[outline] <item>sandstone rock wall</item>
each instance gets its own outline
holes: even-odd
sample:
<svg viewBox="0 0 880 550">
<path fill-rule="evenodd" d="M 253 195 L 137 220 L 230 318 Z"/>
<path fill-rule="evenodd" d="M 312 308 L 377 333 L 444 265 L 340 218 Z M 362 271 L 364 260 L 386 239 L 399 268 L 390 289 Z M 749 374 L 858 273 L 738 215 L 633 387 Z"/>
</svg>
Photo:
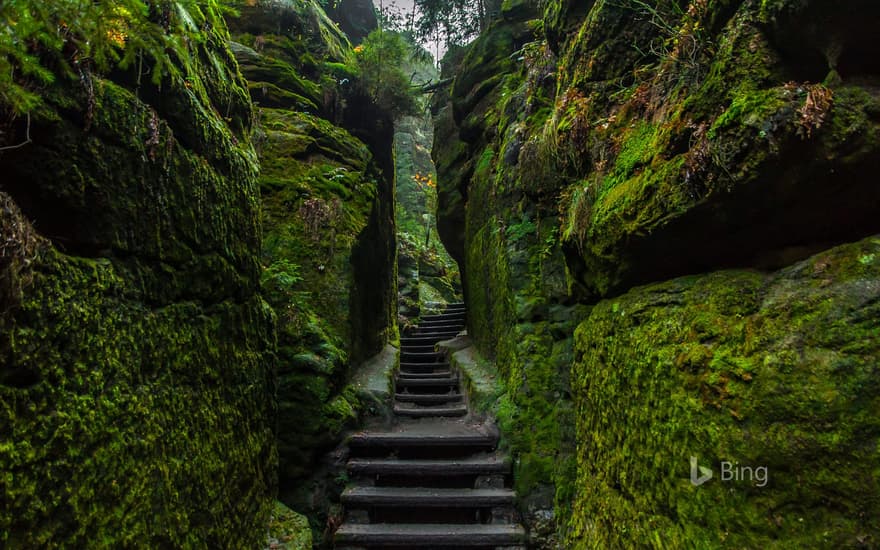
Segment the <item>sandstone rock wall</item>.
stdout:
<svg viewBox="0 0 880 550">
<path fill-rule="evenodd" d="M 254 121 L 250 97 L 227 45 L 228 34 L 222 19 L 194 10 L 188 14 L 202 32 L 189 38 L 189 57 L 175 60 L 181 79 L 164 78 L 159 88 L 134 68 L 102 74 L 86 69 L 74 77 L 61 73 L 44 91 L 44 106 L 30 116 L 30 144 L 0 153 L 3 243 L 0 270 L 0 468 L 4 506 L 0 516 L 1 544 L 11 548 L 108 546 L 196 547 L 255 546 L 263 538 L 276 483 L 273 313 L 259 295 L 260 215 L 256 156 L 250 137 Z"/>
<path fill-rule="evenodd" d="M 240 9 L 240 17 L 230 20 L 236 55 L 258 111 L 258 129 L 255 140 L 262 169 L 259 178 L 264 236 L 262 255 L 264 292 L 278 316 L 279 401 L 278 434 L 280 461 L 280 498 L 297 511 L 308 515 L 316 527 L 324 528 L 331 494 L 342 489 L 334 473 L 329 473 L 321 457 L 340 443 L 343 432 L 355 426 L 364 408 L 349 381 L 355 369 L 396 337 L 396 249 L 394 215 L 393 125 L 388 115 L 375 107 L 356 87 L 357 67 L 354 51 L 345 34 L 331 21 L 317 2 L 311 1 L 261 2 Z"/>
<path fill-rule="evenodd" d="M 784 473 L 779 486 L 763 495 L 738 486 L 726 498 L 714 491 L 738 536 L 708 535 L 721 527 L 721 519 L 702 521 L 684 514 L 687 457 L 662 456 L 649 438 L 668 429 L 683 441 L 702 441 L 708 459 L 765 460 L 781 445 L 760 438 L 753 449 L 700 439 L 708 431 L 729 431 L 726 441 L 746 441 L 753 430 L 778 430 L 801 423 L 797 405 L 767 396 L 779 382 L 809 375 L 818 387 L 847 386 L 851 371 L 803 366 L 804 355 L 758 369 L 746 383 L 749 420 L 723 415 L 692 416 L 670 428 L 659 418 L 684 398 L 711 406 L 712 381 L 702 386 L 671 375 L 689 340 L 642 333 L 637 322 L 656 328 L 683 322 L 675 303 L 647 303 L 632 327 L 612 320 L 615 300 L 642 300 L 640 285 L 693 274 L 706 274 L 704 300 L 740 292 L 743 279 L 758 281 L 754 301 L 773 292 L 768 279 L 787 278 L 795 267 L 779 270 L 838 244 L 862 239 L 880 231 L 875 213 L 880 200 L 874 178 L 880 160 L 877 46 L 864 38 L 880 16 L 875 5 L 863 1 L 841 7 L 819 2 L 581 2 L 560 0 L 543 3 L 505 1 L 501 17 L 462 56 L 450 96 L 438 102 L 434 153 L 440 179 L 440 234 L 462 266 L 471 334 L 484 355 L 493 356 L 507 390 L 496 411 L 517 461 L 518 489 L 534 498 L 523 503 L 536 547 L 599 547 L 638 544 L 660 547 L 665 539 L 682 546 L 761 546 L 778 537 L 806 543 L 859 545 L 878 536 L 872 517 L 873 498 L 840 501 L 841 519 L 826 523 L 828 534 L 793 525 L 787 508 L 818 518 L 837 494 L 831 485 L 809 485 L 807 498 Z M 817 346 L 833 356 L 859 349 L 853 361 L 866 366 L 875 355 L 876 334 L 854 327 Z M 828 479 L 861 468 L 876 470 L 877 453 L 846 452 L 834 462 L 814 466 L 810 473 Z M 871 301 L 844 294 L 831 296 L 804 280 L 796 298 L 810 305 L 822 300 L 857 303 L 845 315 L 872 316 Z M 869 418 L 876 399 L 869 367 L 862 366 L 866 390 L 843 397 L 854 417 Z M 751 325 L 756 341 L 810 340 L 806 327 Z M 846 442 L 849 428 L 826 409 L 817 410 L 832 437 Z M 876 448 L 878 433 L 867 419 L 849 448 Z M 870 268 L 870 240 L 829 254 L 864 258 Z M 666 467 L 667 477 L 634 473 L 640 460 L 657 461 L 651 475 Z M 703 359 L 724 378 L 724 359 L 715 348 Z M 841 322 L 836 314 L 820 314 L 815 322 L 829 332 Z M 856 287 L 874 284 L 876 272 L 858 271 Z M 758 354 L 758 364 L 774 354 L 753 347 L 733 354 Z M 877 494 L 877 479 L 860 477 L 865 492 Z M 728 268 L 750 269 L 752 274 L 729 275 Z"/>
</svg>

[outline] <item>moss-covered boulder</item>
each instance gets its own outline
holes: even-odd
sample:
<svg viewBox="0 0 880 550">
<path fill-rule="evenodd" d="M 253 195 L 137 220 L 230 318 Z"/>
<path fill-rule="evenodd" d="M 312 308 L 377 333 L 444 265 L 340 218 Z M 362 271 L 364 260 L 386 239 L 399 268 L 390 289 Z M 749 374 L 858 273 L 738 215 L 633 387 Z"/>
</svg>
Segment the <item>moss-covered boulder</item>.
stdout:
<svg viewBox="0 0 880 550">
<path fill-rule="evenodd" d="M 343 433 L 356 425 L 364 408 L 350 383 L 356 368 L 396 338 L 396 249 L 393 213 L 394 174 L 392 148 L 393 128 L 387 116 L 356 91 L 354 53 L 347 38 L 314 0 L 255 2 L 241 9 L 240 17 L 230 19 L 236 56 L 250 81 L 250 95 L 259 106 L 257 147 L 262 169 L 259 177 L 264 235 L 262 258 L 264 294 L 277 315 L 279 372 L 278 391 L 279 498 L 296 511 L 306 514 L 318 534 L 324 529 L 331 503 L 343 486 L 336 464 L 321 458 L 340 443 Z"/>
<path fill-rule="evenodd" d="M 269 536 L 269 548 L 273 550 L 310 550 L 313 546 L 312 532 L 306 517 L 293 511 L 280 502 L 276 500 L 268 528 Z"/>
<path fill-rule="evenodd" d="M 837 242 L 853 239 L 879 229 L 874 211 L 880 199 L 870 176 L 880 164 L 880 102 L 871 84 L 880 72 L 876 64 L 859 60 L 877 58 L 877 42 L 863 40 L 860 30 L 880 23 L 880 9 L 867 1 L 839 10 L 820 2 L 750 2 L 691 3 L 681 11 L 662 1 L 654 9 L 642 3 L 595 2 L 576 31 L 564 35 L 558 46 L 557 94 L 552 112 L 519 160 L 551 166 L 566 177 L 564 238 L 571 251 L 571 266 L 587 295 L 606 295 L 646 281 L 729 266 L 778 267 Z"/>
<path fill-rule="evenodd" d="M 566 427 L 571 420 L 571 329 L 596 302 L 649 282 L 737 267 L 774 271 L 839 244 L 877 233 L 880 196 L 872 178 L 880 164 L 880 105 L 877 93 L 877 42 L 865 39 L 880 17 L 876 3 L 858 2 L 844 9 L 817 1 L 639 2 L 553 0 L 540 2 L 504 2 L 499 19 L 448 66 L 457 66 L 451 94 L 437 97 L 434 156 L 438 169 L 440 235 L 461 265 L 471 335 L 483 356 L 494 358 L 506 390 L 497 412 L 515 456 L 518 489 L 531 497 L 555 485 L 557 521 L 587 537 L 594 500 L 575 510 L 576 522 L 569 523 L 574 485 L 565 459 L 580 439 Z M 630 545 L 624 534 L 607 544 Z M 553 547 L 546 537 L 532 544 Z M 629 412 L 629 404 L 620 400 L 620 411 Z"/>
<path fill-rule="evenodd" d="M 365 344 L 388 341 L 386 333 L 365 334 L 370 325 L 353 315 L 354 295 L 362 283 L 356 277 L 363 274 L 353 266 L 353 252 L 369 223 L 381 180 L 366 146 L 343 129 L 311 114 L 264 108 L 260 121 L 265 135 L 260 152 L 264 167 L 260 177 L 265 235 L 264 255 L 267 299 L 279 312 L 280 403 L 279 432 L 282 481 L 300 479 L 309 475 L 317 451 L 333 445 L 346 421 L 355 419 L 353 413 L 339 419 L 332 409 L 347 381 L 350 361 L 358 362 L 375 352 Z M 290 278 L 290 284 L 284 285 L 285 277 Z"/>
<path fill-rule="evenodd" d="M 288 0 L 281 2 L 267 1 L 253 2 L 240 8 L 238 16 L 229 18 L 230 30 L 236 42 L 231 45 L 248 84 L 254 103 L 262 107 L 289 109 L 306 112 L 334 120 L 341 116 L 342 102 L 340 86 L 352 83 L 354 54 L 346 36 L 314 0 Z"/>
<path fill-rule="evenodd" d="M 160 88 L 137 74 L 138 67 L 102 75 L 82 66 L 74 79 L 61 72 L 43 94 L 45 104 L 28 119 L 29 144 L 0 153 L 2 182 L 0 293 L 0 489 L 4 503 L 0 516 L 0 544 L 9 548 L 101 547 L 253 547 L 262 542 L 275 488 L 273 315 L 259 295 L 259 250 L 261 245 L 256 157 L 250 138 L 253 117 L 248 92 L 226 43 L 228 36 L 223 21 L 193 10 L 189 15 L 199 34 L 187 37 L 187 56 L 173 59 L 181 78 L 165 77 Z M 26 123 L 22 118 L 14 127 L 13 141 L 23 141 Z"/>
<path fill-rule="evenodd" d="M 878 384 L 880 277 L 880 237 L 829 250 L 770 275 L 749 271 L 725 271 L 641 287 L 597 304 L 576 332 L 576 358 L 571 376 L 577 415 L 578 470 L 569 548 L 608 548 L 617 546 L 711 548 L 868 548 L 880 541 L 880 394 Z M 696 487 L 691 481 L 690 456 L 714 471 L 714 478 Z"/>
</svg>

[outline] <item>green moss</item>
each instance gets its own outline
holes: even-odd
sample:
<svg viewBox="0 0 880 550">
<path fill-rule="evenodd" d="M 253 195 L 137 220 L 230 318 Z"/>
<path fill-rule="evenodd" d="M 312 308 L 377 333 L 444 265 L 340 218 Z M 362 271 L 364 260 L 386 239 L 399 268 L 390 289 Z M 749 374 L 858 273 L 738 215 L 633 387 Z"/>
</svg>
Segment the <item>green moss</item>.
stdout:
<svg viewBox="0 0 880 550">
<path fill-rule="evenodd" d="M 764 90 L 747 90 L 741 93 L 735 94 L 729 108 L 725 110 L 723 114 L 716 119 L 710 128 L 708 135 L 710 139 L 715 139 L 719 130 L 733 126 L 749 126 L 758 129 L 758 137 L 765 138 L 775 129 L 771 126 L 773 115 L 789 102 L 785 100 L 786 91 L 780 88 L 773 88 Z"/>
<path fill-rule="evenodd" d="M 880 341 L 867 320 L 873 314 L 872 291 L 852 286 L 877 266 L 861 264 L 858 259 L 877 250 L 877 238 L 827 251 L 770 277 L 747 272 L 722 272 L 639 288 L 612 301 L 600 302 L 576 332 L 576 358 L 573 373 L 579 447 L 575 505 L 571 523 L 572 547 L 605 547 L 627 544 L 654 547 L 850 546 L 877 536 L 877 480 L 865 465 L 875 463 L 880 424 L 870 411 L 876 406 L 874 360 Z M 718 463 L 723 460 L 770 470 L 768 484 L 720 480 Z M 688 483 L 690 455 L 715 470 L 716 478 L 697 488 Z"/>
<path fill-rule="evenodd" d="M 0 462 L 5 472 L 16 472 L 2 481 L 8 512 L 0 517 L 4 544 L 14 547 L 105 544 L 220 545 L 232 539 L 255 545 L 261 534 L 274 482 L 275 445 L 272 430 L 271 357 L 264 352 L 272 333 L 271 313 L 256 296 L 242 303 L 229 299 L 206 307 L 194 302 L 179 302 L 150 310 L 131 284 L 127 270 L 111 261 L 76 259 L 48 250 L 40 258 L 25 298 L 15 316 L 4 316 L 2 347 L 9 360 L 4 367 L 32 374 L 29 386 L 0 386 L 0 423 L 5 437 L 0 447 Z M 231 493 L 222 479 L 248 479 L 248 485 Z"/>
<path fill-rule="evenodd" d="M 654 144 L 657 131 L 656 127 L 648 123 L 636 123 L 635 127 L 622 133 L 621 139 L 622 143 L 620 151 L 616 158 L 614 166 L 611 171 L 603 180 L 599 190 L 599 199 L 605 193 L 613 189 L 617 184 L 630 178 L 638 168 L 649 163 L 659 150 Z"/>
<path fill-rule="evenodd" d="M 579 389 L 587 384 L 621 386 L 614 402 L 596 394 L 592 409 L 578 396 L 578 411 L 568 398 L 569 325 L 552 315 L 566 304 L 624 294 L 636 285 L 737 265 L 776 269 L 828 244 L 859 238 L 877 226 L 866 205 L 876 198 L 873 174 L 878 140 L 877 105 L 866 84 L 839 75 L 824 86 L 800 83 L 815 80 L 814 49 L 826 50 L 825 36 L 801 48 L 782 43 L 801 34 L 766 24 L 759 2 L 692 2 L 657 18 L 614 2 L 544 2 L 547 45 L 519 33 L 515 22 L 498 23 L 471 46 L 457 74 L 449 105 L 439 113 L 434 154 L 438 162 L 441 234 L 463 263 L 470 334 L 483 354 L 492 357 L 505 390 L 495 409 L 509 448 L 517 458 L 516 483 L 529 511 L 547 483 L 555 483 L 557 516 L 573 534 L 566 547 L 638 546 L 749 547 L 767 545 L 770 538 L 748 538 L 776 521 L 741 496 L 731 497 L 744 511 L 730 525 L 710 508 L 717 492 L 693 506 L 668 498 L 688 488 L 686 473 L 672 480 L 651 437 L 684 454 L 689 450 L 675 432 L 709 410 L 737 422 L 739 404 L 768 363 L 790 370 L 800 349 L 792 345 L 757 358 L 763 326 L 744 321 L 755 316 L 768 280 L 753 273 L 721 274 L 687 302 L 695 308 L 684 327 L 678 290 L 657 291 L 656 304 L 633 315 L 626 299 L 601 308 L 591 342 L 577 368 Z M 585 484 L 587 473 L 566 477 L 594 443 L 609 466 L 604 479 Z M 605 431 L 566 431 L 573 418 L 586 416 Z M 790 501 L 776 500 L 781 515 L 801 494 L 789 485 Z M 687 386 L 662 378 L 669 368 L 678 369 Z M 695 436 L 701 444 L 719 435 L 710 427 Z M 651 450 L 638 457 L 649 465 L 641 473 L 633 455 L 636 448 Z M 634 493 L 654 481 L 658 490 L 648 495 Z M 832 399 L 832 385 L 819 384 L 823 398 Z M 569 522 L 573 494 L 582 501 Z M 655 432 L 625 430 L 645 425 L 659 426 Z M 593 378 L 592 361 L 608 365 Z M 799 440 L 809 429 L 801 427 L 789 435 Z M 581 448 L 577 461 L 571 448 L 577 440 Z M 854 514 L 835 523 L 854 525 Z M 514 55 L 507 46 L 527 43 Z M 618 360 L 631 364 L 621 374 Z M 630 396 L 639 411 L 628 411 Z M 572 307 L 570 319 L 584 313 Z M 747 340 L 750 352 L 736 347 Z"/>
<path fill-rule="evenodd" d="M 293 511 L 279 501 L 275 501 L 272 517 L 268 529 L 270 547 L 282 550 L 307 550 L 312 548 L 313 541 L 312 532 L 306 517 Z"/>
</svg>

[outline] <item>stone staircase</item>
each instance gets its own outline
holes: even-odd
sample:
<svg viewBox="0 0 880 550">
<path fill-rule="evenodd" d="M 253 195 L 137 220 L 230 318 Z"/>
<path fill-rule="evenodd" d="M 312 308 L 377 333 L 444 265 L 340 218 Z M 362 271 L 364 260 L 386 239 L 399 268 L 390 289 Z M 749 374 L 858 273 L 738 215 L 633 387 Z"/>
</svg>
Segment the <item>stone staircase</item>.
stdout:
<svg viewBox="0 0 880 550">
<path fill-rule="evenodd" d="M 349 441 L 350 455 L 347 467 L 352 483 L 341 496 L 347 516 L 335 535 L 336 549 L 423 549 L 461 547 L 483 549 L 524 548 L 525 532 L 515 521 L 514 493 L 511 487 L 511 466 L 508 458 L 497 450 L 498 433 L 494 425 L 471 419 L 458 375 L 435 349 L 437 342 L 455 337 L 465 326 L 464 304 L 450 304 L 441 314 L 422 316 L 421 324 L 401 338 L 400 369 L 396 376 L 393 409 L 395 418 L 391 426 L 382 426 L 355 434 Z"/>
</svg>

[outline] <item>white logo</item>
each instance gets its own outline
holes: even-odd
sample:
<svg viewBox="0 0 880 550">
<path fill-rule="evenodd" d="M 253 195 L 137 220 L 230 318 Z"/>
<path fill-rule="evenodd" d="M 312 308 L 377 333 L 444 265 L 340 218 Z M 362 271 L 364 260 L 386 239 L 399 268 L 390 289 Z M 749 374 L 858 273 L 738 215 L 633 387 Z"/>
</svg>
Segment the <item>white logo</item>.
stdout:
<svg viewBox="0 0 880 550">
<path fill-rule="evenodd" d="M 690 480 L 693 486 L 699 486 L 710 480 L 713 476 L 713 473 L 711 469 L 707 467 L 699 466 L 697 457 L 691 455 L 690 460 Z"/>
</svg>

